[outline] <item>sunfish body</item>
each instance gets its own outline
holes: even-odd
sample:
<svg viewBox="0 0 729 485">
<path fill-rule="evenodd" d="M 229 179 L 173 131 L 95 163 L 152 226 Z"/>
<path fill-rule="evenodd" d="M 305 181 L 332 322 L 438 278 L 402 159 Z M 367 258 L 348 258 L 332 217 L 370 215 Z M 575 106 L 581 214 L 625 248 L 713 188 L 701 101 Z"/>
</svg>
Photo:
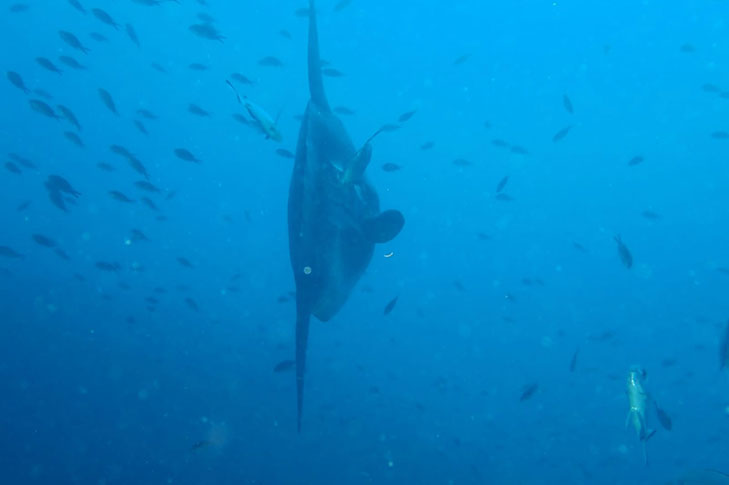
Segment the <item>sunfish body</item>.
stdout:
<svg viewBox="0 0 729 485">
<path fill-rule="evenodd" d="M 308 67 L 310 98 L 301 123 L 289 193 L 288 214 L 289 252 L 296 285 L 296 346 L 297 428 L 301 427 L 304 379 L 310 316 L 314 314 L 321 322 L 331 319 L 342 307 L 372 258 L 375 243 L 387 242 L 396 236 L 405 224 L 401 213 L 393 210 L 380 212 L 378 194 L 363 174 L 372 153 L 369 143 L 357 151 L 341 122 L 331 110 L 324 91 L 319 54 L 315 7 L 311 0 L 309 12 Z"/>
</svg>

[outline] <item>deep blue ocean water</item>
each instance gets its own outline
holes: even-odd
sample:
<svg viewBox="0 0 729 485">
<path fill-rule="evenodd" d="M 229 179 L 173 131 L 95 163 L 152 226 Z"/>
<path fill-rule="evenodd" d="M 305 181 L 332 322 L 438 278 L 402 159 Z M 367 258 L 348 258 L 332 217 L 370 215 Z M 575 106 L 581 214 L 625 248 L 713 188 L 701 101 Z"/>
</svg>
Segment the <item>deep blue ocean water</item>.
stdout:
<svg viewBox="0 0 729 485">
<path fill-rule="evenodd" d="M 376 247 L 372 263 L 341 312 L 329 323 L 311 322 L 302 432 L 296 433 L 295 375 L 273 367 L 293 357 L 295 314 L 286 222 L 287 197 L 293 162 L 275 150 L 295 150 L 300 119 L 307 102 L 305 2 L 167 1 L 152 7 L 130 0 L 81 0 L 85 14 L 65 0 L 8 0 L 0 13 L 3 79 L 0 83 L 0 361 L 0 483 L 99 484 L 284 484 L 667 483 L 694 469 L 729 470 L 729 379 L 720 371 L 719 346 L 729 313 L 729 3 L 723 0 L 665 1 L 364 2 L 317 2 L 322 57 L 343 75 L 324 77 L 329 101 L 355 113 L 340 116 L 357 146 L 387 122 L 401 126 L 373 140 L 374 157 L 367 171 L 384 207 L 402 210 L 407 225 L 393 241 Z M 648 409 L 647 467 L 636 431 L 625 427 L 627 374 L 634 364 L 646 369 L 645 389 L 673 421 L 669 432 Z M 276 117 L 284 140 L 279 144 L 231 117 L 245 112 L 226 82 L 236 72 L 253 81 L 235 88 Z M 81 195 L 58 208 L 45 185 L 53 174 L 67 180 Z M 81 128 L 31 109 L 30 99 L 71 108 Z M 134 183 L 146 179 L 110 146 L 123 146 L 143 164 L 159 193 L 146 192 Z M 203 39 L 188 28 L 207 13 L 224 40 Z M 634 259 L 630 268 L 621 261 L 615 237 L 619 235 Z M 102 22 L 90 9 L 104 9 L 119 25 L 118 30 Z M 72 48 L 58 33 L 72 32 L 89 52 Z M 99 88 L 112 96 L 118 115 L 101 102 Z M 190 151 L 201 163 L 180 160 L 176 148 Z M 54 62 L 61 75 L 39 65 L 38 56 Z M 11 82 L 9 72 L 20 75 L 29 94 Z M 70 68 L 60 57 L 71 56 L 85 69 Z M 201 117 L 188 111 L 191 102 L 210 113 Z M 267 55 L 279 59 L 281 66 L 260 65 Z M 126 23 L 137 32 L 139 47 L 127 36 Z M 133 201 L 121 203 L 108 192 L 118 191 Z M 398 302 L 387 316 L 382 310 L 395 296 Z M 74 144 L 64 132 L 76 133 L 84 147 Z M 398 116 L 416 110 L 411 119 L 398 124 Z"/>
</svg>

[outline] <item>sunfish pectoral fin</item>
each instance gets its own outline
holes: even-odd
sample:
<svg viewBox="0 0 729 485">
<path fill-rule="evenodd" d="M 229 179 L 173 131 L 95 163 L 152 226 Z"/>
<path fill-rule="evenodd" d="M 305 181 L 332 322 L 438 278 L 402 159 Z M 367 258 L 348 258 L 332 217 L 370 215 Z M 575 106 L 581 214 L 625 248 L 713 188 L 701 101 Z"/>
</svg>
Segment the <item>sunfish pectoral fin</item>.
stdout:
<svg viewBox="0 0 729 485">
<path fill-rule="evenodd" d="M 396 210 L 387 210 L 374 217 L 365 219 L 363 229 L 367 238 L 371 241 L 377 243 L 384 243 L 388 242 L 398 235 L 404 226 L 405 220 L 401 212 Z"/>
<path fill-rule="evenodd" d="M 295 353 L 296 367 L 297 403 L 297 431 L 300 432 L 302 415 L 303 403 L 304 380 L 306 361 L 306 356 L 310 318 L 310 313 L 297 310 L 296 329 L 296 349 Z"/>
</svg>

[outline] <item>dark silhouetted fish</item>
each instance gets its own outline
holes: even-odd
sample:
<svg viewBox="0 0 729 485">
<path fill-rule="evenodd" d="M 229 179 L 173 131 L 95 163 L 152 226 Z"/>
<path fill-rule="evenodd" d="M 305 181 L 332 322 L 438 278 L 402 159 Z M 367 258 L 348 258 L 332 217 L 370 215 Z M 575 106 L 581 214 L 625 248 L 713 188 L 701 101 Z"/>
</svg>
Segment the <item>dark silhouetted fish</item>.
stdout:
<svg viewBox="0 0 729 485">
<path fill-rule="evenodd" d="M 685 43 L 681 45 L 680 50 L 681 52 L 686 53 L 693 53 L 697 50 L 696 49 L 693 45 L 688 43 Z"/>
<path fill-rule="evenodd" d="M 554 142 L 558 142 L 565 138 L 572 128 L 572 126 L 568 126 L 560 130 L 552 137 L 552 141 Z"/>
<path fill-rule="evenodd" d="M 78 11 L 84 14 L 87 14 L 86 10 L 79 1 L 80 0 L 68 0 L 69 4 L 73 7 Z"/>
<path fill-rule="evenodd" d="M 339 12 L 343 10 L 348 6 L 351 4 L 351 0 L 340 0 L 333 8 L 334 12 Z"/>
<path fill-rule="evenodd" d="M 139 48 L 141 45 L 135 30 L 131 24 L 127 23 L 125 27 L 126 32 L 131 41 Z"/>
<path fill-rule="evenodd" d="M 727 322 L 723 333 L 721 337 L 719 348 L 719 369 L 722 370 L 729 368 L 729 322 Z"/>
<path fill-rule="evenodd" d="M 295 16 L 301 18 L 306 18 L 310 16 L 311 10 L 310 8 L 306 8 L 302 7 L 295 10 L 294 13 Z"/>
<path fill-rule="evenodd" d="M 662 217 L 657 213 L 651 210 L 646 210 L 641 213 L 641 215 L 645 218 L 651 220 L 658 220 Z"/>
<path fill-rule="evenodd" d="M 61 75 L 62 71 L 55 66 L 49 59 L 42 57 L 38 57 L 34 60 L 42 67 L 47 70 L 55 73 Z"/>
<path fill-rule="evenodd" d="M 132 229 L 131 240 L 134 241 L 149 241 L 148 237 L 140 230 L 138 229 Z"/>
<path fill-rule="evenodd" d="M 514 154 L 521 155 L 528 155 L 529 153 L 527 149 L 518 145 L 514 145 L 510 147 L 510 152 Z"/>
<path fill-rule="evenodd" d="M 17 88 L 24 92 L 25 94 L 29 94 L 29 90 L 26 86 L 23 79 L 17 72 L 11 71 L 7 71 L 6 76 L 9 81 Z"/>
<path fill-rule="evenodd" d="M 118 25 L 110 15 L 105 11 L 101 9 L 97 8 L 93 8 L 91 11 L 94 16 L 103 23 L 112 27 L 115 29 L 118 29 Z"/>
<path fill-rule="evenodd" d="M 322 74 L 327 76 L 330 77 L 336 78 L 343 77 L 344 73 L 336 69 L 332 68 L 325 68 L 327 69 L 322 69 Z"/>
<path fill-rule="evenodd" d="M 136 181 L 135 184 L 136 187 L 142 190 L 153 193 L 160 193 L 161 191 L 158 187 L 147 181 L 144 180 L 140 181 Z"/>
<path fill-rule="evenodd" d="M 164 74 L 167 74 L 167 70 L 160 64 L 155 62 L 151 64 L 151 67 L 157 71 Z"/>
<path fill-rule="evenodd" d="M 189 30 L 198 37 L 210 40 L 216 40 L 222 42 L 226 39 L 212 24 L 208 23 L 204 23 L 202 24 L 194 24 L 189 26 Z"/>
<path fill-rule="evenodd" d="M 194 268 L 194 267 L 191 262 L 187 259 L 183 257 L 177 257 L 177 260 L 179 264 L 187 268 L 191 268 L 190 269 Z"/>
<path fill-rule="evenodd" d="M 637 155 L 633 157 L 628 161 L 628 166 L 635 166 L 640 164 L 644 162 L 644 157 L 640 155 Z"/>
<path fill-rule="evenodd" d="M 32 202 L 33 201 L 28 200 L 23 202 L 16 207 L 16 211 L 18 212 L 22 212 L 26 210 L 31 206 Z"/>
<path fill-rule="evenodd" d="M 261 58 L 258 62 L 259 66 L 270 67 L 282 67 L 283 65 L 282 61 L 279 59 L 273 56 L 267 56 L 263 58 Z"/>
<path fill-rule="evenodd" d="M 214 444 L 213 441 L 207 440 L 202 440 L 195 443 L 190 447 L 191 451 L 196 451 L 208 446 Z"/>
<path fill-rule="evenodd" d="M 20 175 L 22 173 L 21 169 L 13 162 L 9 161 L 4 163 L 4 166 L 9 172 Z"/>
<path fill-rule="evenodd" d="M 147 197 L 142 197 L 140 200 L 149 208 L 154 211 L 159 211 L 159 209 L 155 203 L 150 199 Z"/>
<path fill-rule="evenodd" d="M 394 308 L 395 307 L 398 300 L 399 296 L 397 296 L 388 302 L 383 311 L 383 315 L 388 315 Z"/>
<path fill-rule="evenodd" d="M 412 110 L 401 114 L 398 118 L 398 122 L 403 123 L 407 121 L 412 118 L 417 111 L 416 110 Z"/>
<path fill-rule="evenodd" d="M 576 369 L 577 361 L 579 353 L 579 348 L 577 348 L 574 353 L 570 362 L 570 366 L 569 367 L 570 372 L 574 372 Z"/>
<path fill-rule="evenodd" d="M 197 158 L 188 150 L 184 148 L 177 148 L 172 152 L 180 159 L 184 161 L 192 162 L 196 163 L 200 163 L 202 161 Z"/>
<path fill-rule="evenodd" d="M 108 40 L 105 36 L 101 34 L 96 32 L 91 32 L 93 33 L 89 34 L 92 39 L 98 42 L 107 42 Z"/>
<path fill-rule="evenodd" d="M 573 112 L 574 112 L 572 103 L 569 97 L 565 94 L 564 96 L 563 94 L 563 105 L 565 109 L 569 114 L 573 114 Z"/>
<path fill-rule="evenodd" d="M 158 116 L 150 111 L 146 109 L 141 109 L 137 110 L 138 114 L 146 119 L 151 120 L 157 120 Z"/>
<path fill-rule="evenodd" d="M 279 34 L 283 37 L 288 40 L 291 40 L 292 38 L 290 32 L 284 29 L 279 30 Z"/>
<path fill-rule="evenodd" d="M 496 187 L 496 192 L 498 193 L 502 192 L 506 185 L 507 185 L 509 178 L 508 174 L 502 178 L 499 182 Z"/>
<path fill-rule="evenodd" d="M 294 159 L 294 154 L 289 150 L 281 148 L 280 148 L 276 150 L 276 154 L 284 158 L 290 159 Z"/>
<path fill-rule="evenodd" d="M 121 202 L 128 203 L 133 203 L 134 201 L 126 196 L 126 195 L 119 191 L 113 190 L 112 190 L 108 192 L 111 197 L 116 200 Z"/>
<path fill-rule="evenodd" d="M 453 61 L 453 65 L 460 65 L 464 63 L 470 58 L 470 54 L 465 54 L 458 57 Z"/>
<path fill-rule="evenodd" d="M 8 157 L 21 165 L 26 168 L 35 170 L 37 167 L 32 161 L 15 153 L 11 152 L 12 153 L 8 153 Z"/>
<path fill-rule="evenodd" d="M 671 431 L 672 427 L 672 421 L 670 417 L 666 411 L 659 407 L 655 400 L 653 400 L 657 418 L 659 422 L 666 431 Z"/>
<path fill-rule="evenodd" d="M 107 172 L 112 172 L 116 169 L 113 166 L 105 162 L 101 162 L 97 163 L 97 168 Z"/>
<path fill-rule="evenodd" d="M 496 147 L 503 148 L 509 148 L 510 144 L 506 141 L 502 139 L 493 139 L 491 140 L 491 144 Z"/>
<path fill-rule="evenodd" d="M 633 258 L 631 253 L 628 248 L 624 243 L 619 235 L 614 237 L 617 244 L 618 254 L 621 261 L 624 266 L 629 269 L 632 267 L 633 262 Z"/>
<path fill-rule="evenodd" d="M 74 49 L 78 50 L 85 54 L 89 53 L 89 49 L 85 47 L 75 35 L 67 31 L 58 31 L 59 35 L 62 40 L 68 45 Z"/>
<path fill-rule="evenodd" d="M 126 147 L 119 145 L 114 144 L 110 145 L 110 150 L 115 154 L 119 155 L 123 157 L 130 158 L 134 156 Z"/>
<path fill-rule="evenodd" d="M 66 200 L 63 196 L 64 194 L 77 199 L 81 194 L 73 188 L 69 182 L 61 176 L 55 175 L 50 175 L 44 184 L 52 203 L 57 207 L 67 213 L 68 211 L 65 205 Z"/>
<path fill-rule="evenodd" d="M 121 264 L 114 262 L 99 261 L 95 263 L 95 267 L 100 270 L 108 272 L 112 272 L 116 273 L 121 270 Z"/>
<path fill-rule="evenodd" d="M 14 3 L 16 4 L 12 4 L 9 8 L 10 13 L 21 13 L 25 12 L 29 9 L 29 5 L 24 3 Z"/>
<path fill-rule="evenodd" d="M 195 71 L 205 71 L 209 69 L 206 65 L 199 63 L 192 63 L 188 65 L 188 68 Z"/>
<path fill-rule="evenodd" d="M 80 70 L 84 70 L 87 68 L 81 64 L 75 59 L 73 57 L 62 55 L 63 56 L 59 56 L 59 61 L 69 67 L 73 69 Z"/>
<path fill-rule="evenodd" d="M 520 402 L 523 402 L 529 399 L 534 396 L 534 395 L 538 389 L 538 383 L 532 383 L 534 384 L 526 385 L 520 397 Z"/>
<path fill-rule="evenodd" d="M 246 85 L 253 85 L 254 83 L 252 80 L 245 76 L 241 74 L 236 72 L 236 73 L 231 74 L 231 78 L 235 81 L 241 84 Z"/>
<path fill-rule="evenodd" d="M 188 107 L 188 111 L 193 114 L 198 116 L 205 117 L 209 117 L 210 113 L 199 106 L 191 103 Z"/>
<path fill-rule="evenodd" d="M 496 194 L 495 199 L 499 201 L 506 202 L 510 202 L 514 200 L 514 198 L 506 193 L 502 192 L 500 192 Z"/>
<path fill-rule="evenodd" d="M 426 151 L 431 149 L 434 147 L 435 143 L 431 141 L 426 141 L 428 142 L 423 143 L 420 147 L 421 150 Z"/>
<path fill-rule="evenodd" d="M 197 18 L 203 22 L 208 23 L 213 23 L 216 21 L 215 20 L 209 13 L 205 12 L 199 12 L 196 16 Z"/>
<path fill-rule="evenodd" d="M 199 308 L 195 300 L 190 297 L 186 297 L 184 300 L 187 304 L 189 308 L 198 313 L 199 309 Z"/>
<path fill-rule="evenodd" d="M 394 163 L 388 162 L 382 165 L 382 170 L 386 172 L 393 172 L 398 171 L 402 168 L 400 166 Z"/>
<path fill-rule="evenodd" d="M 117 116 L 119 115 L 113 99 L 110 93 L 106 90 L 102 88 L 98 88 L 98 93 L 102 102 L 111 112 Z"/>
<path fill-rule="evenodd" d="M 283 360 L 275 365 L 274 370 L 274 372 L 279 373 L 293 370 L 295 365 L 295 361 L 293 360 Z"/>
<path fill-rule="evenodd" d="M 60 118 L 48 104 L 43 101 L 36 99 L 30 99 L 29 102 L 31 109 L 40 114 L 47 117 L 59 120 Z"/>
<path fill-rule="evenodd" d="M 40 234 L 32 234 L 32 238 L 34 242 L 41 246 L 48 248 L 53 248 L 57 246 L 56 241 L 44 235 Z"/>
<path fill-rule="evenodd" d="M 68 107 L 61 105 L 57 105 L 58 110 L 64 118 L 72 124 L 77 130 L 81 131 L 81 126 L 78 120 L 72 111 Z"/>
<path fill-rule="evenodd" d="M 66 261 L 70 261 L 70 257 L 63 249 L 59 248 L 55 248 L 54 251 L 57 256 L 62 259 Z"/>
<path fill-rule="evenodd" d="M 471 162 L 467 160 L 462 158 L 454 159 L 452 163 L 457 166 L 462 167 L 470 166 L 471 164 Z"/>
<path fill-rule="evenodd" d="M 137 129 L 139 131 L 143 134 L 148 136 L 148 132 L 146 128 L 142 122 L 138 120 L 133 120 L 133 123 Z"/>
<path fill-rule="evenodd" d="M 33 90 L 33 93 L 44 99 L 49 100 L 53 99 L 53 96 L 51 95 L 46 91 L 42 89 L 38 88 L 37 88 Z"/>
<path fill-rule="evenodd" d="M 13 249 L 7 246 L 0 246 L 0 257 L 4 257 L 10 259 L 23 259 L 26 257 Z"/>
<path fill-rule="evenodd" d="M 82 140 L 80 138 L 75 132 L 65 131 L 63 134 L 65 138 L 75 145 L 80 148 L 84 148 L 84 144 Z"/>
<path fill-rule="evenodd" d="M 729 139 L 729 132 L 721 130 L 720 131 L 716 131 L 711 134 L 711 137 L 714 139 L 721 140 L 725 140 Z"/>
</svg>

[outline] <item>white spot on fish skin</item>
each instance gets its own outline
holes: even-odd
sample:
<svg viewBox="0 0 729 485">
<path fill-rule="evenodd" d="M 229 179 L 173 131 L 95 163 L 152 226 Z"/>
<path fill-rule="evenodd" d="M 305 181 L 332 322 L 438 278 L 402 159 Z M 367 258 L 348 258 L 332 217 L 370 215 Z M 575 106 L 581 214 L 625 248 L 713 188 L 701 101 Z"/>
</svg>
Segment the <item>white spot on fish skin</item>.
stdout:
<svg viewBox="0 0 729 485">
<path fill-rule="evenodd" d="M 304 274 L 306 275 L 310 275 L 312 271 L 312 268 L 309 266 L 305 266 L 303 270 Z"/>
</svg>

